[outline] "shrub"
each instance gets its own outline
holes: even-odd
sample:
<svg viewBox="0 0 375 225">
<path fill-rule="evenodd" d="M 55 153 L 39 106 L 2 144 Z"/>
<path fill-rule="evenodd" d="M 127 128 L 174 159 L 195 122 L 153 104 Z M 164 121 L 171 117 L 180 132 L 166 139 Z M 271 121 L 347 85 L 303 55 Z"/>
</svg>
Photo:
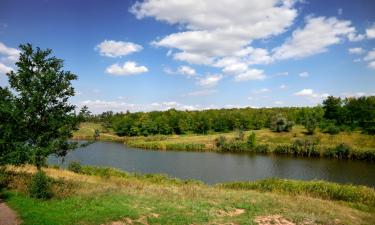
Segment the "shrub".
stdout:
<svg viewBox="0 0 375 225">
<path fill-rule="evenodd" d="M 226 140 L 227 141 L 225 136 L 220 135 L 219 137 L 215 139 L 215 143 L 216 147 L 221 148 L 226 144 Z"/>
<path fill-rule="evenodd" d="M 35 174 L 34 174 L 29 185 L 29 193 L 31 197 L 39 199 L 48 199 L 52 197 L 51 186 L 51 181 L 43 171 L 39 171 Z"/>
<path fill-rule="evenodd" d="M 76 173 L 80 173 L 82 171 L 82 167 L 80 163 L 77 161 L 73 161 L 71 162 L 70 162 L 68 166 L 68 170 L 69 170 Z"/>
<path fill-rule="evenodd" d="M 0 191 L 4 188 L 6 188 L 9 182 L 10 177 L 9 176 L 8 172 L 6 171 L 5 167 L 0 167 Z"/>
<path fill-rule="evenodd" d="M 248 146 L 252 148 L 255 147 L 256 143 L 256 136 L 254 132 L 251 132 L 248 137 L 247 140 L 247 144 L 250 145 Z"/>
<path fill-rule="evenodd" d="M 323 123 L 321 128 L 324 133 L 328 133 L 332 135 L 338 134 L 340 132 L 340 128 L 336 126 L 333 122 L 325 122 L 327 123 Z"/>
<path fill-rule="evenodd" d="M 327 157 L 341 159 L 348 159 L 351 157 L 352 151 L 351 147 L 345 144 L 340 144 L 333 148 L 330 148 L 326 150 L 324 155 Z"/>
<path fill-rule="evenodd" d="M 245 134 L 243 130 L 244 129 L 238 129 L 236 133 L 236 138 L 235 139 L 239 141 L 243 141 L 245 136 Z"/>
<path fill-rule="evenodd" d="M 283 116 L 279 114 L 274 118 L 273 119 L 271 123 L 271 129 L 276 132 L 289 132 L 291 131 L 293 126 L 293 122 L 289 121 Z"/>
<path fill-rule="evenodd" d="M 255 149 L 254 149 L 256 153 L 263 153 L 263 154 L 271 152 L 270 151 L 270 149 L 268 145 L 264 144 L 259 144 L 261 145 L 256 145 Z"/>
</svg>

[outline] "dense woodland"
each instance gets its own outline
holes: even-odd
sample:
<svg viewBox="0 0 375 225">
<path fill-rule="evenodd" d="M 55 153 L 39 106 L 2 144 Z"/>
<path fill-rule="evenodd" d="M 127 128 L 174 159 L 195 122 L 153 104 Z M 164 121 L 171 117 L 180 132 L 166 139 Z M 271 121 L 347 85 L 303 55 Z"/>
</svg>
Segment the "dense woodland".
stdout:
<svg viewBox="0 0 375 225">
<path fill-rule="evenodd" d="M 191 133 L 202 134 L 213 132 L 227 132 L 235 130 L 255 130 L 263 128 L 269 128 L 277 132 L 290 131 L 295 124 L 306 126 L 307 134 L 313 134 L 318 128 L 323 132 L 334 134 L 344 130 L 347 131 L 360 130 L 365 133 L 375 134 L 375 96 L 366 96 L 355 98 L 342 98 L 330 96 L 323 101 L 322 105 L 314 107 L 300 107 L 266 108 L 215 109 L 199 111 L 180 111 L 173 109 L 163 112 L 159 111 L 130 113 L 131 112 L 121 113 L 105 112 L 99 115 L 91 116 L 88 111 L 86 116 L 87 120 L 98 122 L 102 122 L 106 128 L 113 129 L 119 136 L 137 136 L 141 135 L 145 136 L 159 134 L 167 135 L 170 134 L 187 134 Z"/>
</svg>

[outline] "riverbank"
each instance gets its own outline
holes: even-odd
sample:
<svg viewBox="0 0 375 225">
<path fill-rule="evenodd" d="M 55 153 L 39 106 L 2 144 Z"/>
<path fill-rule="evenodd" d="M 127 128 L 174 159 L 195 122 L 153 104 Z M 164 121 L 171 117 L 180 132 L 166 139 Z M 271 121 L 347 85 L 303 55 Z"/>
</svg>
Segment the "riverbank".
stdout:
<svg viewBox="0 0 375 225">
<path fill-rule="evenodd" d="M 291 132 L 284 132 L 278 133 L 265 129 L 250 131 L 244 131 L 244 140 L 236 140 L 237 132 L 221 133 L 215 133 L 204 135 L 197 135 L 193 134 L 183 135 L 162 135 L 143 137 L 145 136 L 131 137 L 120 137 L 113 133 L 104 129 L 100 124 L 92 123 L 82 123 L 79 131 L 75 133 L 73 138 L 77 140 L 92 140 L 95 128 L 100 131 L 100 140 L 111 141 L 118 141 L 123 142 L 132 147 L 147 149 L 164 150 L 199 151 L 245 152 L 250 152 L 266 154 L 275 154 L 290 155 L 306 157 L 320 157 L 344 159 L 375 161 L 375 136 L 364 134 L 358 131 L 354 131 L 350 133 L 344 132 L 334 135 L 318 132 L 313 135 L 306 135 L 306 131 L 303 127 L 295 126 Z M 255 133 L 256 144 L 253 146 L 249 146 L 246 141 L 246 137 L 251 133 Z M 217 143 L 220 137 L 225 138 L 225 143 Z"/>
<path fill-rule="evenodd" d="M 247 183 L 231 183 L 212 186 L 208 186 L 196 181 L 184 181 L 170 178 L 160 175 L 147 175 L 131 174 L 108 168 L 83 167 L 79 174 L 60 169 L 44 168 L 45 172 L 53 179 L 53 199 L 45 201 L 35 200 L 26 195 L 26 186 L 36 169 L 27 165 L 26 167 L 10 167 L 11 179 L 8 190 L 4 194 L 7 203 L 18 212 L 25 224 L 116 224 L 159 224 L 265 224 L 267 220 L 273 220 L 273 224 L 375 224 L 375 190 L 367 187 L 334 184 L 319 181 L 309 182 L 281 180 L 270 180 Z"/>
</svg>

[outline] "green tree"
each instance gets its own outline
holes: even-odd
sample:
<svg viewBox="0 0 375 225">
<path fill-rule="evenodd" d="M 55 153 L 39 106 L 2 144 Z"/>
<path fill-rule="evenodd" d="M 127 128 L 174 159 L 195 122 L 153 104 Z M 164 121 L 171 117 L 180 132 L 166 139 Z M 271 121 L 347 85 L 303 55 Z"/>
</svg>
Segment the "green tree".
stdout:
<svg viewBox="0 0 375 225">
<path fill-rule="evenodd" d="M 69 97 L 74 96 L 74 89 L 71 84 L 72 81 L 77 79 L 77 76 L 68 71 L 63 70 L 63 61 L 51 55 L 52 49 L 42 50 L 39 48 L 34 49 L 31 44 L 20 45 L 21 52 L 19 60 L 16 64 L 17 70 L 8 73 L 10 87 L 14 93 L 14 106 L 19 113 L 15 114 L 22 130 L 11 134 L 15 136 L 19 135 L 23 138 L 22 145 L 28 158 L 39 170 L 49 155 L 54 154 L 58 156 L 65 156 L 68 151 L 76 147 L 76 143 L 68 142 L 68 138 L 72 137 L 72 132 L 78 129 L 80 117 L 76 115 L 74 105 L 69 104 Z"/>
<path fill-rule="evenodd" d="M 341 124 L 344 120 L 344 113 L 342 105 L 343 105 L 343 102 L 341 98 L 337 98 L 333 96 L 329 96 L 328 98 L 323 101 L 324 117 L 325 119 L 332 120 L 339 124 Z"/>
</svg>

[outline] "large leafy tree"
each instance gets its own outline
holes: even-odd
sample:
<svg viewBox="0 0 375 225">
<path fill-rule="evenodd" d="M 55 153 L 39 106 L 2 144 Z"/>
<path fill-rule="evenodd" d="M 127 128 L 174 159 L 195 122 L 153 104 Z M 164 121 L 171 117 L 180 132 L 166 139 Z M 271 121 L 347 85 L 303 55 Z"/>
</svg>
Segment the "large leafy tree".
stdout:
<svg viewBox="0 0 375 225">
<path fill-rule="evenodd" d="M 68 150 L 75 148 L 77 144 L 68 141 L 73 131 L 78 129 L 80 118 L 75 112 L 75 106 L 69 103 L 69 98 L 75 94 L 71 82 L 78 77 L 69 71 L 63 71 L 63 60 L 53 57 L 50 49 L 44 50 L 37 48 L 34 49 L 31 44 L 20 45 L 21 52 L 19 60 L 16 64 L 17 70 L 8 73 L 10 88 L 16 94 L 7 98 L 12 98 L 8 106 L 10 115 L 14 116 L 17 120 L 19 130 L 11 134 L 15 136 L 19 135 L 21 139 L 16 141 L 22 142 L 22 150 L 27 157 L 28 161 L 33 163 L 39 170 L 50 153 L 59 156 L 65 156 Z M 6 105 L 6 100 L 2 102 Z M 12 112 L 12 107 L 16 113 Z M 9 132 L 11 128 L 8 128 Z"/>
</svg>

